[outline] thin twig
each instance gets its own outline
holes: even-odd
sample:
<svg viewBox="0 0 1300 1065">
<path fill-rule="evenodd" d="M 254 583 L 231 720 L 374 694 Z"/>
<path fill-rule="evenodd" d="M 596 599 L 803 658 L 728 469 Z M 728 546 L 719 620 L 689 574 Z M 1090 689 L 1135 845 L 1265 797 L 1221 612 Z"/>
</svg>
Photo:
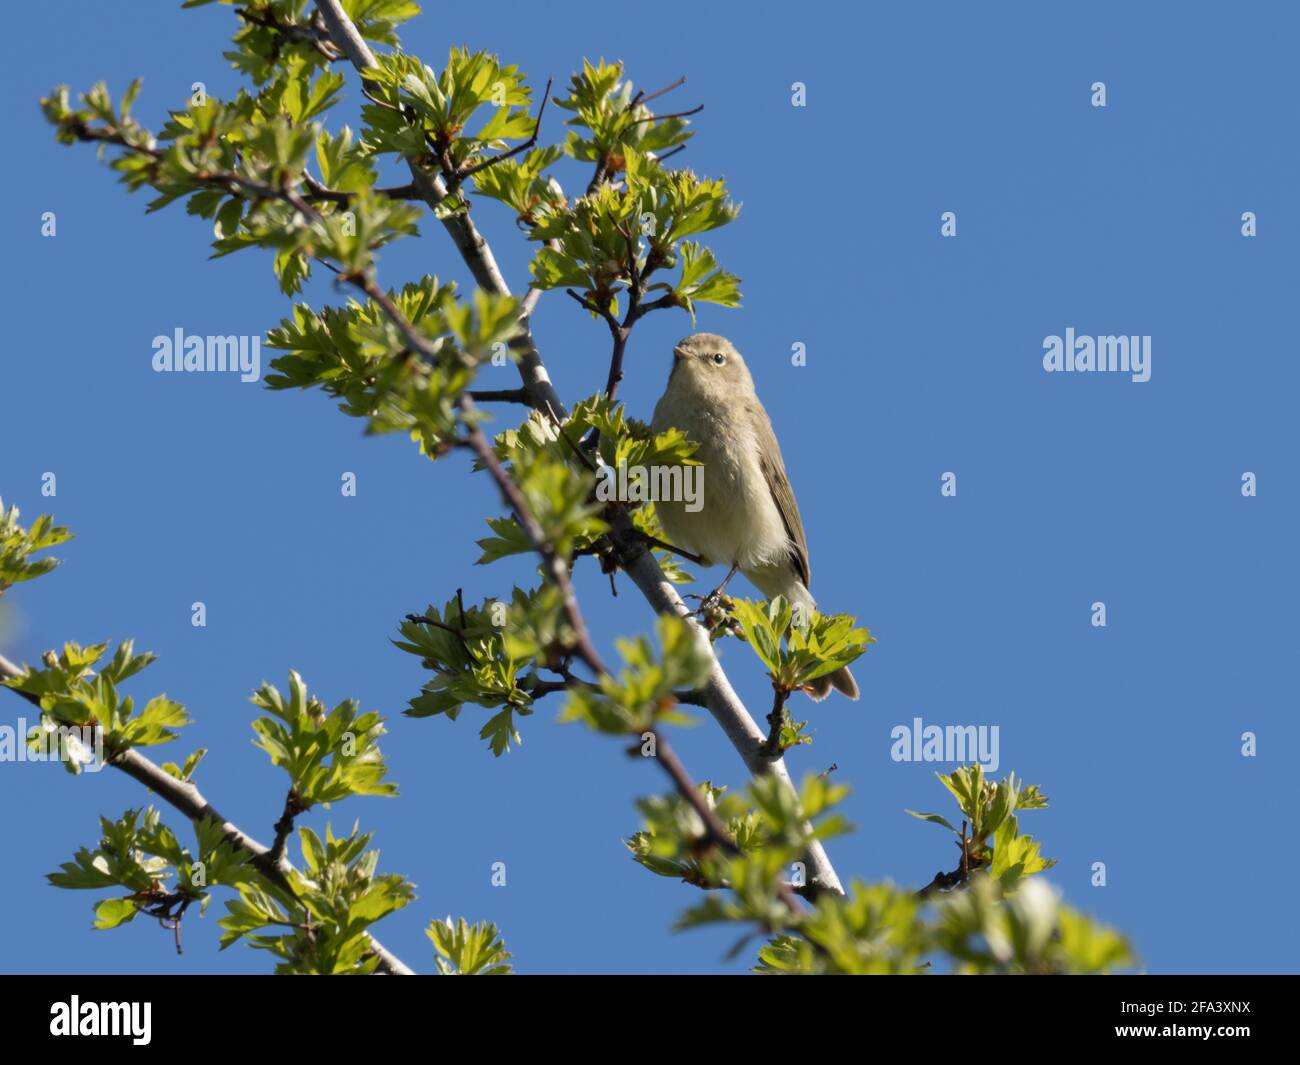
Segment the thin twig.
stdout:
<svg viewBox="0 0 1300 1065">
<path fill-rule="evenodd" d="M 523 387 L 512 389 L 490 390 L 473 390 L 469 393 L 475 402 L 498 402 L 517 403 L 531 406 L 531 401 L 528 393 Z"/>
<path fill-rule="evenodd" d="M 475 409 L 472 399 L 463 393 L 458 402 L 464 420 L 472 426 L 460 443 L 475 453 L 493 479 L 507 504 L 527 536 L 533 549 L 541 556 L 548 577 L 560 592 L 566 620 L 573 631 L 573 647 L 575 652 L 594 673 L 600 674 L 609 672 L 591 641 L 572 586 L 567 565 L 550 544 L 543 530 L 532 513 L 518 486 L 505 471 L 498 457 L 481 430 L 473 424 Z"/>
<path fill-rule="evenodd" d="M 634 125 L 645 122 L 653 122 L 666 119 L 686 117 L 699 113 L 704 109 L 704 105 L 702 104 L 691 109 L 679 112 L 658 114 L 650 115 L 632 119 L 629 125 Z"/>
<path fill-rule="evenodd" d="M 663 736 L 657 730 L 653 730 L 655 758 L 673 781 L 679 794 L 684 798 L 700 818 L 710 841 L 730 855 L 739 855 L 741 850 L 715 811 L 705 800 L 703 795 Z M 777 894 L 793 914 L 801 913 L 803 909 L 793 889 L 786 883 L 780 882 L 777 887 Z"/>
<path fill-rule="evenodd" d="M 462 612 L 462 628 L 458 629 L 435 619 L 423 615 L 407 614 L 405 620 L 411 623 L 424 625 L 444 631 L 456 636 L 468 661 L 476 664 L 480 660 L 467 643 L 463 626 L 464 622 Z"/>
<path fill-rule="evenodd" d="M 628 110 L 632 110 L 637 106 L 645 104 L 674 90 L 687 82 L 687 77 L 684 75 L 668 85 L 647 95 L 642 92 L 638 92 L 629 103 Z"/>
<path fill-rule="evenodd" d="M 696 565 L 704 565 L 704 559 L 699 555 L 673 545 L 667 542 L 638 530 L 645 543 L 653 547 L 661 549 L 686 559 Z"/>
<path fill-rule="evenodd" d="M 494 156 L 480 160 L 469 166 L 463 164 L 455 171 L 453 183 L 449 185 L 449 190 L 454 191 L 470 176 L 534 147 L 538 141 L 543 117 L 553 82 L 548 79 L 532 134 L 527 140 Z"/>
<path fill-rule="evenodd" d="M 509 296 L 511 292 L 488 244 L 467 213 L 448 214 L 441 221 L 478 285 L 488 293 Z M 369 92 L 370 73 L 378 66 L 376 59 L 339 0 L 316 0 L 316 8 L 330 35 L 361 75 L 364 90 Z M 566 409 L 554 387 L 527 328 L 527 317 L 524 317 L 525 337 L 517 363 L 517 369 L 537 408 L 560 420 L 566 415 Z M 448 191 L 439 175 L 427 173 L 416 160 L 407 160 L 413 182 L 425 202 L 434 208 L 446 198 Z"/>
<path fill-rule="evenodd" d="M 235 13 L 249 23 L 271 29 L 291 43 L 307 45 L 332 62 L 341 58 L 342 54 L 322 29 L 286 22 L 279 22 L 262 12 L 244 8 L 238 8 Z"/>
<path fill-rule="evenodd" d="M 356 197 L 356 193 L 337 190 L 327 187 L 309 172 L 303 171 L 302 181 L 307 190 L 303 198 L 309 202 L 321 201 L 347 205 Z M 397 200 L 412 200 L 422 198 L 413 183 L 399 186 L 383 187 L 372 189 L 373 193 Z"/>
<path fill-rule="evenodd" d="M 602 318 L 615 336 L 617 336 L 620 326 L 617 320 L 607 307 L 603 307 L 569 287 L 565 292 L 583 307 L 591 313 Z"/>
</svg>

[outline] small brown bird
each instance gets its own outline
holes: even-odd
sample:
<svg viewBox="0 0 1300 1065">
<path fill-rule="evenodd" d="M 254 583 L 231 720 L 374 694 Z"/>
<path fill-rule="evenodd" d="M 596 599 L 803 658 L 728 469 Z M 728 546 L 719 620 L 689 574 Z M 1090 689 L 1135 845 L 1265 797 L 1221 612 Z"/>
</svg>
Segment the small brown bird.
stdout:
<svg viewBox="0 0 1300 1065">
<path fill-rule="evenodd" d="M 656 405 L 651 426 L 658 433 L 675 426 L 700 445 L 695 457 L 704 465 L 703 505 L 692 511 L 679 501 L 660 501 L 656 507 L 665 531 L 673 542 L 700 555 L 706 565 L 725 563 L 732 566 L 724 585 L 738 569 L 768 598 L 783 595 L 795 608 L 811 612 L 815 604 L 809 590 L 810 570 L 805 532 L 769 416 L 759 400 L 743 358 L 729 341 L 715 334 L 699 333 L 684 338 L 673 350 L 674 361 L 665 392 Z M 860 691 L 847 666 L 812 682 L 810 696 L 820 702 L 833 688 L 856 701 Z"/>
</svg>

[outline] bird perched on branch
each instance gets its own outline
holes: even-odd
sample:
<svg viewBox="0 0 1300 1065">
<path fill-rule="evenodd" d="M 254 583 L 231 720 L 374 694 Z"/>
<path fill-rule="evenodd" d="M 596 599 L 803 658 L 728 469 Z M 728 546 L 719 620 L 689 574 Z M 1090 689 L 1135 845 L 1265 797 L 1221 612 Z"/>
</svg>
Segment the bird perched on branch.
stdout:
<svg viewBox="0 0 1300 1065">
<path fill-rule="evenodd" d="M 769 416 L 758 398 L 744 359 L 729 341 L 715 334 L 699 333 L 684 338 L 673 350 L 674 361 L 665 392 L 656 405 L 651 426 L 657 432 L 677 427 L 700 446 L 695 456 L 704 466 L 703 505 L 692 512 L 679 501 L 661 501 L 656 506 L 663 528 L 673 543 L 697 553 L 704 564 L 727 563 L 732 569 L 715 594 L 719 594 L 738 569 L 768 598 L 783 595 L 795 610 L 810 616 L 815 603 L 809 591 L 810 570 L 805 532 Z M 812 682 L 810 696 L 820 702 L 834 689 L 855 700 L 860 691 L 847 666 Z"/>
</svg>

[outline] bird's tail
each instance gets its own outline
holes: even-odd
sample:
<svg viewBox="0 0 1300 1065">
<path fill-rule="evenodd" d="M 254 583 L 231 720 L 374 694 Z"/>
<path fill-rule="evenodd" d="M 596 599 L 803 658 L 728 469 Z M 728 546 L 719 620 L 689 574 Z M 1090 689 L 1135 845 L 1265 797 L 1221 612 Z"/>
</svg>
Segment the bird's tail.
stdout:
<svg viewBox="0 0 1300 1065">
<path fill-rule="evenodd" d="M 815 609 L 815 601 L 802 581 L 788 565 L 771 565 L 762 567 L 742 569 L 747 578 L 769 598 L 783 594 L 793 606 L 800 607 L 809 612 Z M 833 689 L 855 701 L 859 699 L 860 692 L 854 677 L 846 666 L 812 681 L 805 690 L 813 700 L 819 702 L 825 699 Z"/>
<path fill-rule="evenodd" d="M 855 701 L 859 699 L 860 694 L 857 682 L 846 665 L 831 673 L 815 679 L 810 684 L 808 693 L 813 700 L 819 702 L 825 699 L 833 689 Z"/>
</svg>

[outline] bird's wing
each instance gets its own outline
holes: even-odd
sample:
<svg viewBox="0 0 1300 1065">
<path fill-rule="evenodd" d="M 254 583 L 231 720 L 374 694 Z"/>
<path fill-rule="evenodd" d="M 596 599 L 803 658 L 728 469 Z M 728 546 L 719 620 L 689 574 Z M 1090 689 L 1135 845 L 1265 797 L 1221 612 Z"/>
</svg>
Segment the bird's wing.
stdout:
<svg viewBox="0 0 1300 1065">
<path fill-rule="evenodd" d="M 750 420 L 754 428 L 761 469 L 792 545 L 791 558 L 806 588 L 810 587 L 810 569 L 806 536 L 791 484 L 787 475 L 779 447 L 766 412 L 760 407 Z"/>
</svg>

